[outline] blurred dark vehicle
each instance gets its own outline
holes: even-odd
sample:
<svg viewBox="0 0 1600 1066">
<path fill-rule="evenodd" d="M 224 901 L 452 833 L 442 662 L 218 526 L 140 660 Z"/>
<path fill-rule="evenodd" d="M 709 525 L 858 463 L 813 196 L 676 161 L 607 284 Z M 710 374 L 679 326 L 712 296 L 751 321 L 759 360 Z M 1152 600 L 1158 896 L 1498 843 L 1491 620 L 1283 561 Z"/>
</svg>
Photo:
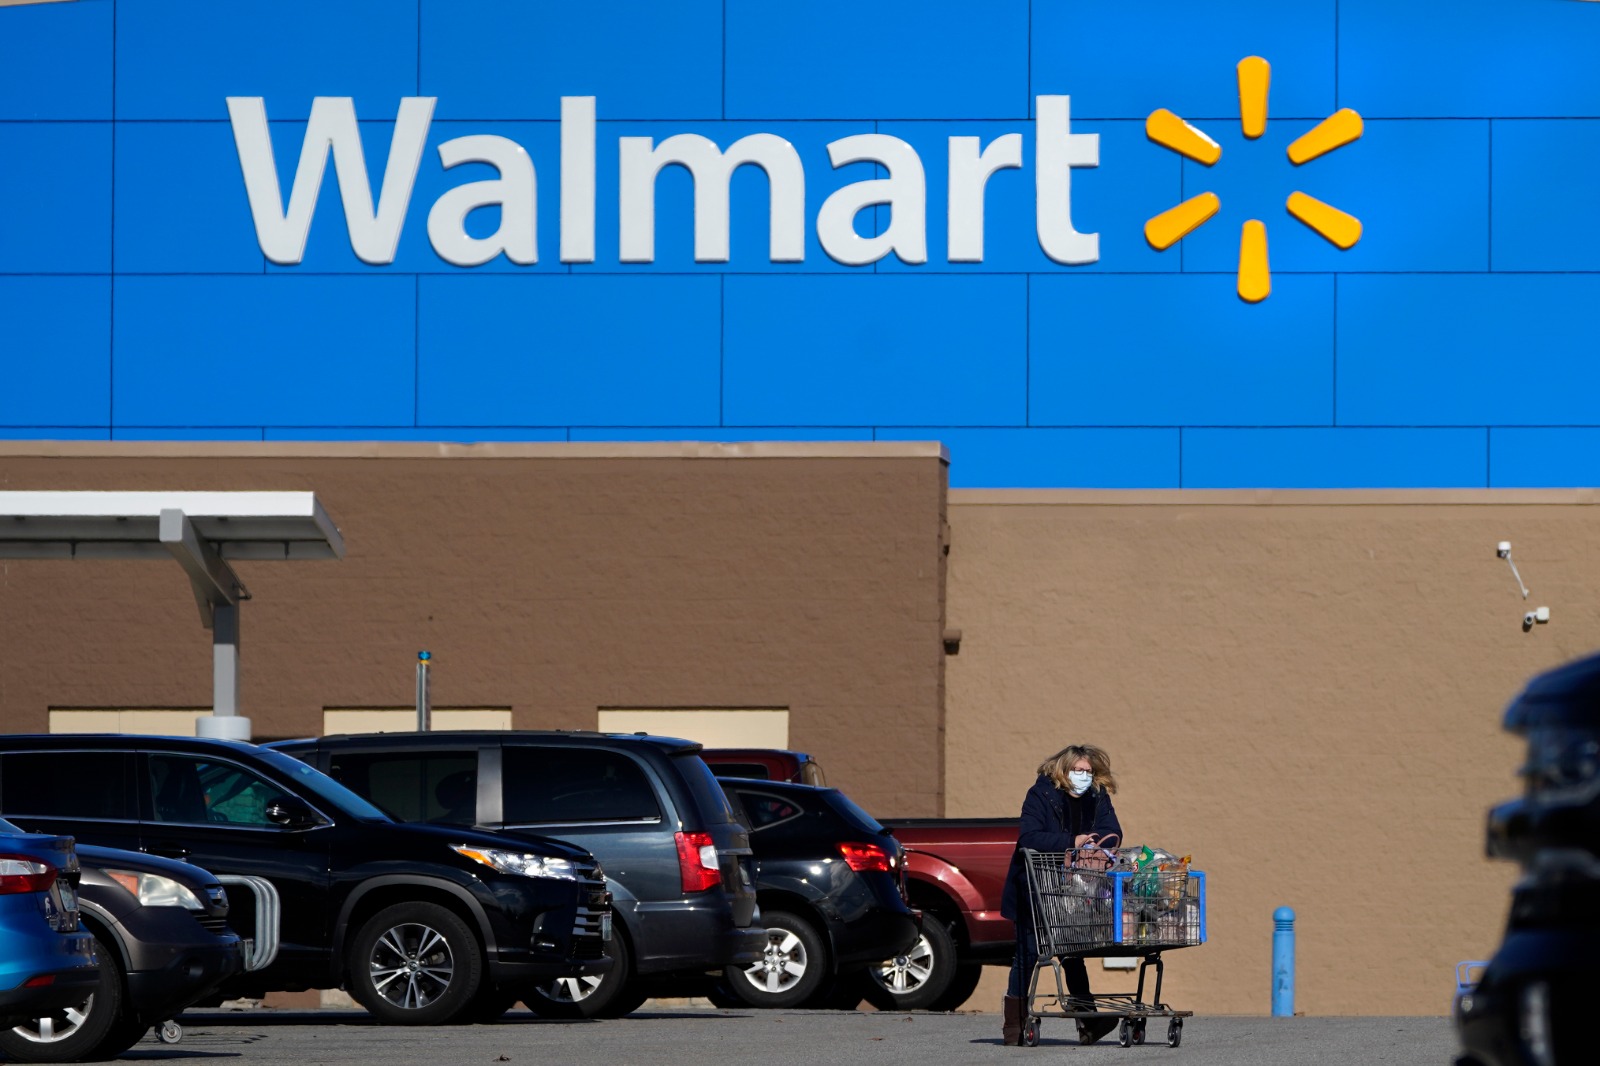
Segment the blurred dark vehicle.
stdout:
<svg viewBox="0 0 1600 1066">
<path fill-rule="evenodd" d="M 0 818 L 0 966 L 0 1024 L 11 1025 L 37 1013 L 54 1010 L 78 1002 L 99 985 L 99 970 L 92 934 L 81 927 L 77 898 L 80 870 L 73 839 L 69 837 L 30 834 Z"/>
<path fill-rule="evenodd" d="M 1600 655 L 1580 660 L 1534 678 L 1506 710 L 1505 729 L 1527 740 L 1524 795 L 1493 808 L 1488 819 L 1487 850 L 1490 856 L 1516 860 L 1525 873 L 1514 889 L 1510 916 L 1501 946 L 1475 986 L 1457 997 L 1455 1016 L 1462 1049 L 1456 1066 L 1571 1066 L 1595 1062 L 1598 1056 L 1588 1014 L 1600 992 L 1600 837 Z"/>
<path fill-rule="evenodd" d="M 884 827 L 838 790 L 773 781 L 724 779 L 721 784 L 751 828 L 750 840 L 756 861 L 756 890 L 768 939 L 761 958 L 748 965 L 727 968 L 722 986 L 742 1003 L 758 1007 L 854 1006 L 844 1002 L 825 1002 L 839 980 L 863 976 L 867 967 L 910 950 L 919 937 L 918 920 L 904 898 L 904 849 Z"/>
<path fill-rule="evenodd" d="M 186 1007 L 213 992 L 242 966 L 240 938 L 227 925 L 229 905 L 223 886 L 207 871 L 189 864 L 126 851 L 84 845 L 77 848 L 82 873 L 79 889 L 81 923 L 96 939 L 102 975 L 96 990 L 74 1003 L 38 1013 L 11 1029 L 0 1032 L 0 1050 L 10 1062 L 64 1062 L 114 1057 L 138 1041 L 152 1025 L 166 1021 Z"/>
</svg>

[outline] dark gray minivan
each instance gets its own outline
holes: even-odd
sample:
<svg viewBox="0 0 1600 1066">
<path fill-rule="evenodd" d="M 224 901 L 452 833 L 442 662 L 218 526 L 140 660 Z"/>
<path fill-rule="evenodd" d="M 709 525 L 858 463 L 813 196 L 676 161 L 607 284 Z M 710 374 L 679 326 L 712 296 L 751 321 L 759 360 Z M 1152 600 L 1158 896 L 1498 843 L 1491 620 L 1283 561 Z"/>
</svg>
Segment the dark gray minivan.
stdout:
<svg viewBox="0 0 1600 1066">
<path fill-rule="evenodd" d="M 681 996 L 700 978 L 759 959 L 768 935 L 757 919 L 752 860 L 746 828 L 731 811 L 721 787 L 692 741 L 634 734 L 552 731 L 444 731 L 337 736 L 274 743 L 272 747 L 302 759 L 401 820 L 477 827 L 513 836 L 523 832 L 566 840 L 595 854 L 608 875 L 618 931 L 606 945 L 616 964 L 603 976 L 564 978 L 543 985 L 526 1003 L 543 1016 L 623 1016 L 669 987 Z"/>
</svg>

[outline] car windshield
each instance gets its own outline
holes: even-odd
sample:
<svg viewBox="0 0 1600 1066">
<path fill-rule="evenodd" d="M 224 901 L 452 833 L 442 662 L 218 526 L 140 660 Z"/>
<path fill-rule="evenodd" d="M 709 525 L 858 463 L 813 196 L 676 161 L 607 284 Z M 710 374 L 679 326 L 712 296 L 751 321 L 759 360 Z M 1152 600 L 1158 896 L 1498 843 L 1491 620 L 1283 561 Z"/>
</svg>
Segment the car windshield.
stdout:
<svg viewBox="0 0 1600 1066">
<path fill-rule="evenodd" d="M 262 760 L 291 778 L 299 787 L 362 821 L 391 822 L 392 818 L 382 810 L 346 787 L 302 761 L 274 750 L 261 749 L 258 753 Z"/>
</svg>

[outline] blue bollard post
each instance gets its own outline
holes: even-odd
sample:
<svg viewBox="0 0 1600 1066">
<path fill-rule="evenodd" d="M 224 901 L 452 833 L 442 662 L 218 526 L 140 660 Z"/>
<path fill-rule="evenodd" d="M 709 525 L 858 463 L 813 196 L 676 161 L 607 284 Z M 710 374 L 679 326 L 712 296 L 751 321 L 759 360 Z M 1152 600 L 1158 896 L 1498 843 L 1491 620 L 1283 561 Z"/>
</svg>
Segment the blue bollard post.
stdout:
<svg viewBox="0 0 1600 1066">
<path fill-rule="evenodd" d="M 1285 905 L 1274 911 L 1272 1011 L 1273 1017 L 1292 1017 L 1294 1012 L 1295 952 L 1294 911 Z"/>
</svg>

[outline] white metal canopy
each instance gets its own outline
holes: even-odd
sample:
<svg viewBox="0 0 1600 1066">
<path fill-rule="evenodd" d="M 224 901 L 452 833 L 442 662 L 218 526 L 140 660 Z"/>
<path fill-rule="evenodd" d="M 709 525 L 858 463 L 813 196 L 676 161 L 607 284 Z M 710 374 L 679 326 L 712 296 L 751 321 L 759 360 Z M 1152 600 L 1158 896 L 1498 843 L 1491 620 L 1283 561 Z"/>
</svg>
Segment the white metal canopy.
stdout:
<svg viewBox="0 0 1600 1066">
<path fill-rule="evenodd" d="M 168 553 L 158 534 L 162 511 L 180 510 L 194 527 L 197 537 L 212 544 L 222 558 L 249 560 L 288 559 L 335 559 L 344 557 L 344 541 L 313 492 L 166 492 L 16 491 L 0 493 L 0 558 L 164 558 Z"/>
<path fill-rule="evenodd" d="M 204 625 L 213 631 L 213 715 L 196 723 L 200 734 L 249 740 L 250 720 L 238 714 L 239 648 L 239 603 L 251 597 L 228 561 L 342 559 L 345 551 L 341 534 L 312 492 L 166 492 L 0 491 L 0 558 L 50 560 L 175 558 L 189 578 Z"/>
</svg>

